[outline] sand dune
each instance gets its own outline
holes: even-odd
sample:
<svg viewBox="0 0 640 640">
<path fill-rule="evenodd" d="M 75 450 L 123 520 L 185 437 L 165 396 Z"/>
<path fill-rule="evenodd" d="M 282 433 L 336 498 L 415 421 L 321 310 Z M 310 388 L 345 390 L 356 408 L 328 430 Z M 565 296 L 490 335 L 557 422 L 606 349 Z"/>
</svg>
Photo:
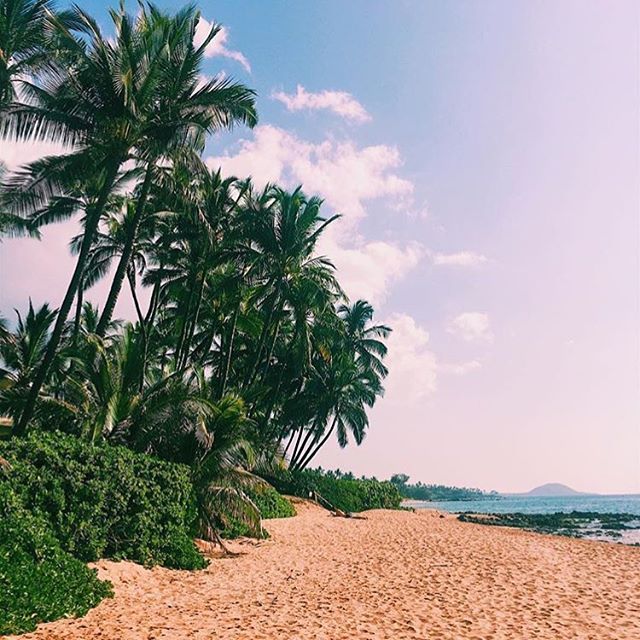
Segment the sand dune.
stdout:
<svg viewBox="0 0 640 640">
<path fill-rule="evenodd" d="M 188 573 L 157 568 L 148 570 L 130 563 L 98 562 L 100 576 L 114 582 L 116 596 L 91 611 L 85 618 L 44 624 L 34 633 L 21 637 L 66 640 L 91 638 L 115 640 L 208 639 L 426 639 L 594 639 L 637 640 L 640 636 L 640 548 L 548 536 L 507 529 L 460 523 L 451 516 L 441 518 L 434 512 L 367 512 L 367 521 L 335 518 L 315 506 L 299 505 L 299 517 L 265 523 L 273 538 L 263 542 L 233 543 L 233 548 L 244 555 L 227 559 L 214 559 L 207 571 Z"/>
</svg>

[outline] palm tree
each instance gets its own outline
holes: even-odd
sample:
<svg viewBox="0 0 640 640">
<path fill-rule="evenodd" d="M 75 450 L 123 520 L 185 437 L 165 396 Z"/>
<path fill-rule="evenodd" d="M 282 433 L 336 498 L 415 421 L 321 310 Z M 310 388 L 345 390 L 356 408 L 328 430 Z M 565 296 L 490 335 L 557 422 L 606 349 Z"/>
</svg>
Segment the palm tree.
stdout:
<svg viewBox="0 0 640 640">
<path fill-rule="evenodd" d="M 195 423 L 209 412 L 209 403 L 187 379 L 178 375 L 158 377 L 151 375 L 144 379 L 142 389 L 139 383 L 143 348 L 139 330 L 127 323 L 121 332 L 106 340 L 92 333 L 83 333 L 81 340 L 74 350 L 76 365 L 60 384 L 57 395 L 47 395 L 40 399 L 40 412 L 53 424 L 65 425 L 65 429 L 91 441 L 106 439 L 132 445 L 141 450 L 151 449 L 151 444 L 145 440 L 149 434 L 169 433 L 182 423 Z"/>
<path fill-rule="evenodd" d="M 17 88 L 20 82 L 40 73 L 46 68 L 50 61 L 53 47 L 47 36 L 49 19 L 54 10 L 54 2 L 50 0 L 0 0 L 0 112 L 15 100 L 18 92 Z"/>
<path fill-rule="evenodd" d="M 148 14 L 143 15 L 142 37 L 153 42 L 159 30 L 166 33 L 160 61 L 157 81 L 148 96 L 143 94 L 144 86 L 138 88 L 146 101 L 140 106 L 144 121 L 136 145 L 136 160 L 144 170 L 144 178 L 137 200 L 136 210 L 98 329 L 100 335 L 110 319 L 126 273 L 132 249 L 158 162 L 162 159 L 170 161 L 177 156 L 191 155 L 192 150 L 203 150 L 206 135 L 221 129 L 230 129 L 236 124 L 244 124 L 253 127 L 257 122 L 253 91 L 223 76 L 219 76 L 202 85 L 201 70 L 206 47 L 221 30 L 216 24 L 200 46 L 195 46 L 194 37 L 199 15 L 193 6 L 186 7 L 171 18 L 151 5 Z"/>
<path fill-rule="evenodd" d="M 35 311 L 30 300 L 28 311 L 24 318 L 16 310 L 17 320 L 17 325 L 14 332 L 9 331 L 3 321 L 0 331 L 0 415 L 9 416 L 15 425 L 23 408 L 31 380 L 45 350 L 51 327 L 55 318 L 55 311 L 50 309 L 46 304 Z"/>
<path fill-rule="evenodd" d="M 308 431 L 307 436 L 293 454 L 290 465 L 291 470 L 304 469 L 328 440 L 335 431 L 340 447 L 345 447 L 348 442 L 348 436 L 350 432 L 356 443 L 360 445 L 365 435 L 369 420 L 365 409 L 374 406 L 376 397 L 383 394 L 380 379 L 374 370 L 365 366 L 353 358 L 351 354 L 338 353 L 333 356 L 330 361 L 317 368 L 317 373 L 312 381 L 312 394 L 320 398 L 315 419 Z"/>
<path fill-rule="evenodd" d="M 384 325 L 370 325 L 374 311 L 372 306 L 366 300 L 358 300 L 350 306 L 344 303 L 338 307 L 338 314 L 345 324 L 345 339 L 347 349 L 354 352 L 362 361 L 365 367 L 370 367 L 383 378 L 388 374 L 388 370 L 381 360 L 387 355 L 387 347 L 381 339 L 387 338 L 391 332 L 390 328 Z"/>
<path fill-rule="evenodd" d="M 290 193 L 276 187 L 269 187 L 249 205 L 249 211 L 252 215 L 247 252 L 251 254 L 252 271 L 263 281 L 258 289 L 264 314 L 262 329 L 251 365 L 246 372 L 245 385 L 251 384 L 256 378 L 262 362 L 266 360 L 263 370 L 263 376 L 268 369 L 283 318 L 285 303 L 294 303 L 296 290 L 302 280 L 328 294 L 337 296 L 341 290 L 333 275 L 334 267 L 327 258 L 315 255 L 316 244 L 324 229 L 340 216 L 334 216 L 326 220 L 320 216 L 321 199 L 315 197 L 307 198 L 300 188 Z"/>
<path fill-rule="evenodd" d="M 44 209 L 54 196 L 89 181 L 98 183 L 97 195 L 86 212 L 82 242 L 74 272 L 58 314 L 47 350 L 33 381 L 24 411 L 15 429 L 18 436 L 25 431 L 37 398 L 59 345 L 65 323 L 82 279 L 98 225 L 123 163 L 131 157 L 144 169 L 145 175 L 132 230 L 117 271 L 115 288 L 119 291 L 128 263 L 147 191 L 153 176 L 154 163 L 161 153 L 192 144 L 200 145 L 204 132 L 223 124 L 245 118 L 248 123 L 254 123 L 253 92 L 224 80 L 218 80 L 196 90 L 195 84 L 204 48 L 215 34 L 215 28 L 201 47 L 195 49 L 192 42 L 198 15 L 193 6 L 181 11 L 173 19 L 162 15 L 153 7 L 143 8 L 135 21 L 121 9 L 110 13 L 117 32 L 113 41 L 104 38 L 98 26 L 90 16 L 77 7 L 72 12 L 73 23 L 81 35 L 74 35 L 60 19 L 51 20 L 59 47 L 58 61 L 47 72 L 45 82 L 23 82 L 26 102 L 11 104 L 3 113 L 1 133 L 15 139 L 48 138 L 75 145 L 70 153 L 38 160 L 20 172 L 7 184 L 9 200 L 16 212 L 24 214 Z M 118 294 L 110 296 L 97 332 L 103 335 Z M 237 94 L 240 113 L 221 109 L 221 99 Z M 176 47 L 181 43 L 188 50 L 179 69 L 174 66 Z M 187 89 L 188 99 L 181 103 L 175 94 L 180 88 Z"/>
</svg>

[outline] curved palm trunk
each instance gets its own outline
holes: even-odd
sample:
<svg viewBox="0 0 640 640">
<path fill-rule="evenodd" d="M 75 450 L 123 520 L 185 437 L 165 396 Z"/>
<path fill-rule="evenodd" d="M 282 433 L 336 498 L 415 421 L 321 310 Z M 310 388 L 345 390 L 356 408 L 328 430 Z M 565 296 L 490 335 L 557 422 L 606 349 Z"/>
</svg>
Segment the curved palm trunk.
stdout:
<svg viewBox="0 0 640 640">
<path fill-rule="evenodd" d="M 296 466 L 296 470 L 302 470 L 306 468 L 311 461 L 328 440 L 332 434 L 335 429 L 338 417 L 336 416 L 334 419 L 331 427 L 319 443 L 313 449 L 313 442 L 309 449 L 307 456 L 303 458 L 301 462 Z"/>
<path fill-rule="evenodd" d="M 111 320 L 126 274 L 133 252 L 133 247 L 138 234 L 138 231 L 151 184 L 153 169 L 153 162 L 148 162 L 145 175 L 140 195 L 137 203 L 133 221 L 129 230 L 110 290 L 101 316 L 96 329 L 96 333 L 103 338 Z"/>
<path fill-rule="evenodd" d="M 13 435 L 22 436 L 26 431 L 27 425 L 33 416 L 37 399 L 48 373 L 59 346 L 66 321 L 82 280 L 90 250 L 93 243 L 101 216 L 116 179 L 120 164 L 119 160 L 107 168 L 107 174 L 99 196 L 90 214 L 87 218 L 80 250 L 74 271 L 65 296 L 58 312 L 57 318 L 42 361 L 35 375 L 20 418 L 13 428 Z"/>
<path fill-rule="evenodd" d="M 155 316 L 156 314 L 159 301 L 160 291 L 162 282 L 160 277 L 154 285 L 148 308 L 147 313 L 144 319 L 145 324 L 147 328 L 151 326 L 155 320 Z M 164 268 L 162 262 L 160 265 L 160 269 Z"/>
<path fill-rule="evenodd" d="M 317 439 L 316 429 L 320 423 L 320 418 L 317 418 L 312 427 L 308 431 L 302 443 L 300 445 L 300 437 L 298 440 L 291 460 L 290 467 L 296 468 L 299 461 L 311 437 L 313 436 L 312 445 Z M 301 427 L 301 434 L 305 430 Z"/>
</svg>

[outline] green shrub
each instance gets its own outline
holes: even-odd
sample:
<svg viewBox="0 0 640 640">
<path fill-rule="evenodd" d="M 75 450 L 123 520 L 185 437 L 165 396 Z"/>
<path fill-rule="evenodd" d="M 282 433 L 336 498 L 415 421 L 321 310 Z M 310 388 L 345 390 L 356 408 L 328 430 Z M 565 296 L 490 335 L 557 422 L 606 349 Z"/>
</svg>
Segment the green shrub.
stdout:
<svg viewBox="0 0 640 640">
<path fill-rule="evenodd" d="M 63 617 L 83 615 L 105 597 L 112 595 L 111 584 L 97 579 L 95 570 L 90 569 L 82 562 L 63 551 L 44 520 L 31 514 L 23 507 L 19 498 L 7 482 L 0 482 L 0 634 L 19 633 L 33 630 L 37 623 L 54 620 Z"/>
<path fill-rule="evenodd" d="M 249 491 L 249 496 L 257 506 L 263 519 L 285 518 L 295 516 L 296 514 L 295 508 L 289 500 L 281 495 L 271 486 L 265 486 Z"/>
<path fill-rule="evenodd" d="M 279 491 L 307 498 L 314 492 L 335 507 L 346 512 L 357 512 L 376 508 L 399 509 L 402 501 L 402 497 L 395 486 L 387 481 L 380 481 L 374 478 L 356 478 L 349 474 L 343 474 L 338 471 L 325 471 L 321 469 L 309 469 L 302 471 L 295 472 L 285 471 L 281 472 L 275 477 L 267 478 Z"/>
<path fill-rule="evenodd" d="M 79 559 L 90 561 L 103 557 L 133 560 L 147 565 L 158 564 L 172 568 L 195 569 L 205 566 L 205 561 L 194 545 L 192 538 L 196 509 L 189 469 L 185 466 L 164 462 L 150 456 L 135 453 L 125 448 L 103 444 L 93 445 L 74 437 L 57 433 L 32 432 L 26 438 L 0 443 L 0 452 L 13 466 L 6 479 L 33 513 L 47 521 L 63 549 Z"/>
<path fill-rule="evenodd" d="M 254 503 L 260 512 L 261 518 L 266 519 L 290 517 L 296 515 L 295 509 L 289 500 L 282 496 L 271 486 L 266 485 L 243 490 Z M 247 525 L 230 515 L 225 515 L 224 522 L 221 531 L 221 536 L 225 538 L 230 539 L 247 536 L 251 533 Z M 268 532 L 263 529 L 263 537 L 268 537 Z"/>
</svg>

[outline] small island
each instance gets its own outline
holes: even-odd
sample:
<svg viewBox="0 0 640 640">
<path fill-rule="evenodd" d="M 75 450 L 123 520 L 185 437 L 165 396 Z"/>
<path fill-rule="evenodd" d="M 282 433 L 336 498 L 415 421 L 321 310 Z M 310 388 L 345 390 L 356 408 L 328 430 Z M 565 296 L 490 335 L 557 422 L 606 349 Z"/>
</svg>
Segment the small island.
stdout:
<svg viewBox="0 0 640 640">
<path fill-rule="evenodd" d="M 526 493 L 515 495 L 545 497 L 561 497 L 585 495 L 594 495 L 592 494 L 577 491 L 566 485 L 559 483 L 547 483 L 534 488 Z"/>
</svg>

